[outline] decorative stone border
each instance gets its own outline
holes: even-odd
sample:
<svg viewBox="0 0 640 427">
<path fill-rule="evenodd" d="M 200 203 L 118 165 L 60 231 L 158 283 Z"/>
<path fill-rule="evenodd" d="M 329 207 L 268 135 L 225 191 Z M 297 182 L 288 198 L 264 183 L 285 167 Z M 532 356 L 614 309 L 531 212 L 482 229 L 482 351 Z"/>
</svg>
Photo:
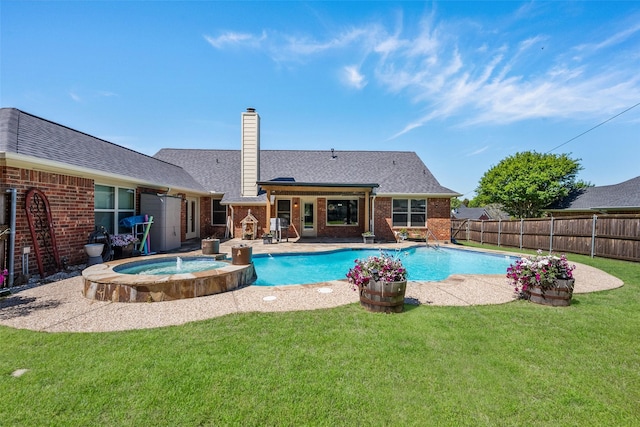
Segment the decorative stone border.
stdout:
<svg viewBox="0 0 640 427">
<path fill-rule="evenodd" d="M 211 295 L 229 291 L 252 284 L 257 278 L 253 264 L 243 265 L 234 265 L 223 259 L 228 265 L 215 269 L 191 273 L 187 273 L 160 275 L 141 275 L 124 274 L 114 271 L 114 267 L 133 262 L 130 259 L 89 266 L 82 273 L 84 285 L 82 293 L 85 298 L 101 301 L 122 302 L 146 302 L 167 301 Z M 143 258 L 150 261 L 154 259 L 175 258 L 175 256 L 160 255 Z"/>
</svg>

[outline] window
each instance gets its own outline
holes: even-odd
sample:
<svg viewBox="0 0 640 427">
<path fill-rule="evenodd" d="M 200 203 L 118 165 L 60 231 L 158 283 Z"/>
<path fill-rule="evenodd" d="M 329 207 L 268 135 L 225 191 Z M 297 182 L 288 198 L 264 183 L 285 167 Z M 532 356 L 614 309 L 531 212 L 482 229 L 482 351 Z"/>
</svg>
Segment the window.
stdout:
<svg viewBox="0 0 640 427">
<path fill-rule="evenodd" d="M 426 199 L 394 199 L 392 207 L 392 225 L 399 227 L 424 227 L 426 223 Z"/>
<path fill-rule="evenodd" d="M 212 225 L 226 225 L 227 212 L 226 211 L 226 206 L 221 204 L 221 200 L 215 199 L 212 202 Z"/>
<path fill-rule="evenodd" d="M 277 208 L 276 217 L 286 220 L 287 227 L 289 223 L 290 225 L 291 215 L 291 200 L 277 200 Z"/>
<path fill-rule="evenodd" d="M 135 215 L 135 190 L 131 189 L 99 185 L 95 185 L 94 200 L 94 223 L 96 227 L 102 226 L 111 234 L 131 233 L 130 227 L 122 227 L 118 224 L 121 219 Z"/>
<path fill-rule="evenodd" d="M 327 225 L 358 225 L 358 200 L 329 199 L 327 202 Z"/>
</svg>

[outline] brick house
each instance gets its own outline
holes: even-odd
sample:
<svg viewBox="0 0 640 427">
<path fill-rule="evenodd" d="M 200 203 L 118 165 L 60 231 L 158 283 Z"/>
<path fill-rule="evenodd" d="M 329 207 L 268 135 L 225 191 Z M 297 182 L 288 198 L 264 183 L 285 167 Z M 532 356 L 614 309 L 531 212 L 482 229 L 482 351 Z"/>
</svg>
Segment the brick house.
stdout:
<svg viewBox="0 0 640 427">
<path fill-rule="evenodd" d="M 180 241 L 213 235 L 241 237 L 241 222 L 249 212 L 259 221 L 256 238 L 270 229 L 271 218 L 282 218 L 290 223 L 289 237 L 359 237 L 365 231 L 373 231 L 379 241 L 395 239 L 394 231 L 405 228 L 425 237 L 428 230 L 441 241 L 450 239 L 450 199 L 461 195 L 441 186 L 415 152 L 387 151 L 356 151 L 260 150 L 260 118 L 253 108 L 241 113 L 241 146 L 239 150 L 197 149 L 163 149 L 151 157 L 13 108 L 1 108 L 0 113 L 0 191 L 6 196 L 0 206 L 0 226 L 10 224 L 9 192 L 17 193 L 14 260 L 15 272 L 21 271 L 24 252 L 33 245 L 27 222 L 25 195 L 32 187 L 41 190 L 49 200 L 59 256 L 72 265 L 84 262 L 86 258 L 83 248 L 89 235 L 99 224 L 112 233 L 125 233 L 131 231 L 119 224 L 120 218 L 141 214 L 141 195 L 180 197 Z M 32 253 L 27 255 L 30 265 L 35 265 Z"/>
</svg>

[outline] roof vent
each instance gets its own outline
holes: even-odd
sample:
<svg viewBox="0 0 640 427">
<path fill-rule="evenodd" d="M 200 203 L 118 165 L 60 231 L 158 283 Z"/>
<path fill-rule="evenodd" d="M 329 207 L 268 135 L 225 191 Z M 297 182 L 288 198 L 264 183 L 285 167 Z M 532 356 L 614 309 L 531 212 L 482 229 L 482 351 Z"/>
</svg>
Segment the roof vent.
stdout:
<svg viewBox="0 0 640 427">
<path fill-rule="evenodd" d="M 331 148 L 331 158 L 334 159 L 338 156 L 335 155 L 335 151 L 334 148 Z"/>
</svg>

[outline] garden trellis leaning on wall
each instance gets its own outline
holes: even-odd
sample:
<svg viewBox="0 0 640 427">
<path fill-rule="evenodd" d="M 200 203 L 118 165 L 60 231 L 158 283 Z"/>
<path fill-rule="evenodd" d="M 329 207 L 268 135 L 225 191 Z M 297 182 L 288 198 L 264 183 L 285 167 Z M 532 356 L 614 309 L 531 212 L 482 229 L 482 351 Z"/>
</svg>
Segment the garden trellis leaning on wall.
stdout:
<svg viewBox="0 0 640 427">
<path fill-rule="evenodd" d="M 561 253 L 565 252 L 640 262 L 640 215 L 594 215 L 590 216 L 557 217 L 515 220 L 478 220 L 452 219 L 451 223 L 452 227 L 451 232 L 452 239 L 460 241 L 471 241 L 483 244 L 531 249 L 540 249 Z"/>
</svg>

